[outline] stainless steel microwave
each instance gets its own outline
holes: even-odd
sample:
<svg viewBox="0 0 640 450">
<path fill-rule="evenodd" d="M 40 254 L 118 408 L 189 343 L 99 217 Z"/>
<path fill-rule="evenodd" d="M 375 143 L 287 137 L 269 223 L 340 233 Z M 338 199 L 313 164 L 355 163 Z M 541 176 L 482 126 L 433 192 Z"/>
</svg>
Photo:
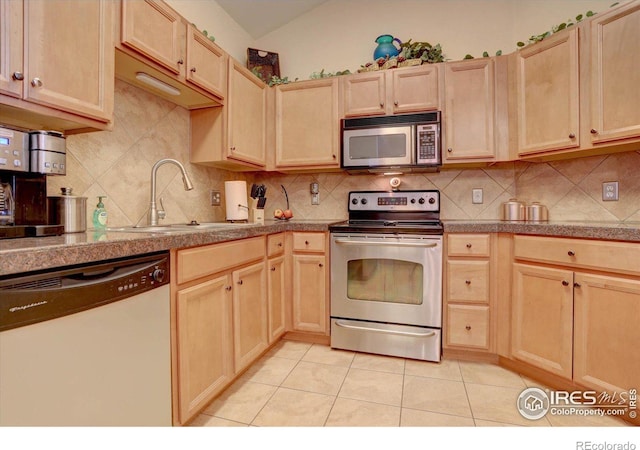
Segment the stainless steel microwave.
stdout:
<svg viewBox="0 0 640 450">
<path fill-rule="evenodd" d="M 437 171 L 441 165 L 441 132 L 440 111 L 423 113 L 343 119 L 341 129 L 341 168 L 351 172 L 402 172 Z"/>
</svg>

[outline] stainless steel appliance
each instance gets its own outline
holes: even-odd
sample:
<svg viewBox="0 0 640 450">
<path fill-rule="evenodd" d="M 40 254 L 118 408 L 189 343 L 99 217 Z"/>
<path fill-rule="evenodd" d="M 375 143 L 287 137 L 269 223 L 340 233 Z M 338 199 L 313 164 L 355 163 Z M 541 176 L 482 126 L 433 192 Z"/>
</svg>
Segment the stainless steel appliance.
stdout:
<svg viewBox="0 0 640 450">
<path fill-rule="evenodd" d="M 66 175 L 66 140 L 62 133 L 51 131 L 34 131 L 29 133 L 30 163 L 30 171 L 36 173 L 62 175 Z"/>
<path fill-rule="evenodd" d="M 353 173 L 366 172 L 406 172 L 437 171 L 441 165 L 440 111 L 426 113 L 342 119 L 341 125 L 341 141 L 342 145 L 341 168 Z"/>
<path fill-rule="evenodd" d="M 67 267 L 45 272 L 19 274 L 0 278 L 0 426 L 171 426 L 171 386 L 169 262 L 169 252 L 158 253 L 79 266 Z"/>
<path fill-rule="evenodd" d="M 348 207 L 349 220 L 330 226 L 331 246 L 331 346 L 337 348 L 440 362 L 441 353 L 443 228 L 439 218 L 440 194 L 435 190 L 388 191 L 350 191 Z"/>
</svg>

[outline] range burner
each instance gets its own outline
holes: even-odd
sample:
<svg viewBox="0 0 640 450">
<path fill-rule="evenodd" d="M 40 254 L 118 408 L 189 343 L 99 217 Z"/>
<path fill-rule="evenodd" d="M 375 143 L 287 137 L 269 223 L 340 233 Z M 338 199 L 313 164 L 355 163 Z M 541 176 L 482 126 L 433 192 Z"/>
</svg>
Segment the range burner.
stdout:
<svg viewBox="0 0 640 450">
<path fill-rule="evenodd" d="M 353 191 L 349 193 L 348 209 L 349 213 L 349 220 L 329 226 L 329 230 L 336 232 L 365 233 L 420 234 L 443 234 L 443 228 L 440 218 L 440 193 L 436 190 L 414 190 L 410 191 Z"/>
</svg>

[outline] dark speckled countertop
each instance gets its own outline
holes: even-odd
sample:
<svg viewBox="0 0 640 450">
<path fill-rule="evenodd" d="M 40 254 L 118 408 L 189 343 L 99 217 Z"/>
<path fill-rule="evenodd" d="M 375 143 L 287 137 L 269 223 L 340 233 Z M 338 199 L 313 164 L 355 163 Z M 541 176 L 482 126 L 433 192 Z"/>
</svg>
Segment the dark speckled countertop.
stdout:
<svg viewBox="0 0 640 450">
<path fill-rule="evenodd" d="M 75 233 L 52 237 L 15 239 L 0 240 L 0 276 L 64 266 L 98 261 L 178 248 L 190 247 L 286 231 L 327 231 L 330 224 L 337 220 L 305 220 L 279 221 L 271 220 L 262 225 L 248 225 L 203 231 L 190 231 L 166 233 L 133 233 L 117 232 L 95 233 L 91 230 L 84 233 Z M 640 222 L 627 223 L 601 222 L 553 222 L 543 223 L 461 220 L 448 220 L 444 222 L 444 232 L 459 233 L 509 233 L 640 242 Z"/>
</svg>

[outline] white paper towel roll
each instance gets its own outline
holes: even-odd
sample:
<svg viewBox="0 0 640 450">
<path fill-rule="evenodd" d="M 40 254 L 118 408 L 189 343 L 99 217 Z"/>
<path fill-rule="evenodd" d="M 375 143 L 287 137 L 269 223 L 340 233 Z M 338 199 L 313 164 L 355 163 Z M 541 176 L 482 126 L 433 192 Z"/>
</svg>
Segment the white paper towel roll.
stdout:
<svg viewBox="0 0 640 450">
<path fill-rule="evenodd" d="M 246 181 L 226 181 L 225 184 L 226 220 L 229 221 L 237 221 L 248 220 L 248 212 L 249 214 L 247 188 Z"/>
</svg>

